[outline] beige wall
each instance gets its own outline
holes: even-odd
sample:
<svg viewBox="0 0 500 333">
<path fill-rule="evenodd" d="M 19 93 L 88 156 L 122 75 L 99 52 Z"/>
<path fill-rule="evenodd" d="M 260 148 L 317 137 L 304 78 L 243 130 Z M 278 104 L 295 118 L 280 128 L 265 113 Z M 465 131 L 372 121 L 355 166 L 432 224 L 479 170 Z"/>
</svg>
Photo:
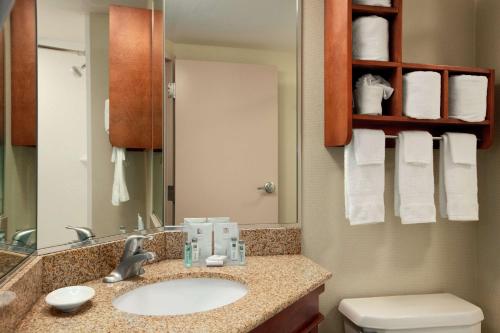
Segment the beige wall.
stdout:
<svg viewBox="0 0 500 333">
<path fill-rule="evenodd" d="M 173 43 L 166 40 L 166 52 L 170 57 L 174 56 L 179 59 L 191 60 L 220 61 L 267 65 L 275 65 L 278 69 L 278 110 L 279 154 L 278 158 L 279 170 L 278 182 L 279 190 L 279 223 L 295 223 L 297 220 L 296 216 L 297 206 L 296 185 L 297 187 L 296 138 L 296 56 L 294 52 L 280 52 L 271 50 L 251 49 L 187 44 Z"/>
<path fill-rule="evenodd" d="M 480 182 L 482 196 L 480 204 L 482 208 L 481 215 L 481 222 L 479 226 L 479 261 L 478 280 L 480 304 L 485 313 L 486 319 L 484 327 L 487 333 L 493 333 L 500 332 L 500 239 L 500 222 L 499 218 L 500 212 L 499 204 L 500 192 L 500 134 L 497 129 L 493 148 L 484 153 L 486 165 Z M 479 0 L 477 15 L 477 65 L 497 69 L 496 91 L 496 119 L 499 120 L 500 98 L 499 74 L 500 66 L 500 31 L 499 27 L 500 9 L 500 0 Z"/>
<path fill-rule="evenodd" d="M 392 206 L 393 200 L 394 150 L 388 150 L 386 171 L 386 223 L 382 225 L 350 227 L 344 217 L 343 148 L 325 149 L 323 143 L 323 0 L 306 0 L 304 5 L 303 76 L 303 238 L 303 253 L 328 269 L 333 273 L 333 278 L 327 283 L 326 291 L 321 298 L 321 309 L 327 318 L 321 328 L 321 332 L 341 332 L 341 321 L 337 309 L 338 301 L 345 297 L 354 297 L 446 291 L 451 292 L 472 301 L 476 301 L 477 223 L 451 223 L 440 220 L 437 225 L 417 225 L 403 226 L 394 216 Z M 469 65 L 474 63 L 473 36 L 464 26 L 473 29 L 474 21 L 474 0 L 405 0 L 405 22 L 404 61 L 429 62 Z M 408 33 L 410 27 L 419 34 Z M 421 22 L 425 22 L 425 28 L 419 27 Z M 484 171 L 480 163 L 480 172 Z M 459 34 L 466 29 L 466 34 Z"/>
</svg>

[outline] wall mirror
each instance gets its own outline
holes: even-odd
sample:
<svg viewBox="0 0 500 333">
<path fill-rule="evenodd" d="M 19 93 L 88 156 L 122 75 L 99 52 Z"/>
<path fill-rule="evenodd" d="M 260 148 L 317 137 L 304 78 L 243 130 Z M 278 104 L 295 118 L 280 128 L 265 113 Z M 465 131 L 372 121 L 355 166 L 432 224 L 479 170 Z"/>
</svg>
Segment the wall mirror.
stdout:
<svg viewBox="0 0 500 333">
<path fill-rule="evenodd" d="M 167 224 L 180 225 L 185 217 L 227 216 L 241 224 L 261 224 L 294 223 L 298 221 L 298 203 L 300 135 L 300 48 L 301 27 L 300 0 L 165 0 L 166 80 L 169 89 L 165 112 L 165 194 L 164 216 Z"/>
<path fill-rule="evenodd" d="M 157 208 L 153 214 L 153 198 L 157 200 L 162 191 L 162 182 L 159 194 L 153 195 L 154 183 L 162 180 L 152 179 L 157 172 L 154 161 L 162 152 L 163 81 L 164 53 L 163 2 L 150 0 L 37 0 L 36 5 L 38 107 L 39 173 L 38 204 L 38 247 L 42 248 L 84 239 L 91 234 L 96 238 L 163 226 L 162 215 Z"/>
<path fill-rule="evenodd" d="M 26 2 L 21 0 L 16 5 L 11 15 L 2 28 L 0 35 L 0 279 L 24 260 L 31 253 L 36 250 L 37 188 L 37 166 L 36 117 L 36 90 L 34 29 L 24 31 L 24 27 L 30 24 L 34 28 L 34 21 L 24 22 L 27 7 Z"/>
<path fill-rule="evenodd" d="M 21 77 L 30 78 L 35 90 L 31 120 L 32 140 L 24 145 L 35 160 L 28 164 L 34 171 L 37 160 L 38 176 L 22 172 L 39 190 L 28 196 L 37 210 L 20 209 L 23 213 L 38 221 L 36 240 L 38 249 L 69 243 L 74 247 L 93 243 L 84 239 L 90 235 L 94 239 L 181 224 L 185 217 L 228 216 L 234 221 L 244 225 L 297 223 L 299 211 L 300 161 L 300 75 L 301 1 L 287 0 L 18 0 L 24 10 L 18 22 L 24 33 L 22 42 L 35 47 L 21 68 L 31 67 L 32 73 L 20 72 Z M 27 224 L 10 230 L 30 230 Z"/>
</svg>

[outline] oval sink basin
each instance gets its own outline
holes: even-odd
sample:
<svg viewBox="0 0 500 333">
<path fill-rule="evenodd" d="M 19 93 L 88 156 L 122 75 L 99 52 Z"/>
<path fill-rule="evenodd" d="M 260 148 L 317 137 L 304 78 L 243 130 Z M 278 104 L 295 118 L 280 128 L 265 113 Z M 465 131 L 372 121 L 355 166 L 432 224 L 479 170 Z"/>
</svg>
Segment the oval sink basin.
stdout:
<svg viewBox="0 0 500 333">
<path fill-rule="evenodd" d="M 130 291 L 118 297 L 113 300 L 113 306 L 121 311 L 134 314 L 159 316 L 164 315 L 180 315 L 201 312 L 215 309 L 234 302 L 246 295 L 248 290 L 246 286 L 238 282 L 223 279 L 207 278 L 191 278 L 187 279 L 182 279 L 165 281 L 143 286 Z"/>
</svg>

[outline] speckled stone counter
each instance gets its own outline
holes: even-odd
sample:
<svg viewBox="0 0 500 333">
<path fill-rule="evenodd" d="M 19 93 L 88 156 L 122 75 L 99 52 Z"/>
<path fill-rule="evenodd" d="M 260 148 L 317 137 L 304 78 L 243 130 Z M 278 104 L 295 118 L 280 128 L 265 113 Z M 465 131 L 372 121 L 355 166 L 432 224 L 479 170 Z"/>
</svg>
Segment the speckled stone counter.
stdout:
<svg viewBox="0 0 500 333">
<path fill-rule="evenodd" d="M 105 284 L 100 279 L 83 284 L 92 287 L 97 291 L 95 298 L 75 314 L 65 314 L 51 308 L 45 303 L 43 294 L 17 328 L 17 332 L 176 332 L 201 332 L 205 333 L 236 332 L 247 332 L 269 319 L 318 287 L 331 277 L 330 273 L 304 256 L 298 255 L 248 257 L 247 266 L 230 266 L 219 268 L 184 268 L 180 260 L 166 260 L 147 266 L 144 276 L 113 284 Z M 115 297 L 141 285 L 184 277 L 207 277 L 224 278 L 238 281 L 248 285 L 248 294 L 236 302 L 214 310 L 195 314 L 174 316 L 139 316 L 118 311 L 112 305 L 112 301 Z"/>
<path fill-rule="evenodd" d="M 0 250 L 0 276 L 1 276 L 7 273 L 13 268 L 15 267 L 21 262 L 28 257 L 28 255 L 9 251 L 6 251 Z"/>
</svg>

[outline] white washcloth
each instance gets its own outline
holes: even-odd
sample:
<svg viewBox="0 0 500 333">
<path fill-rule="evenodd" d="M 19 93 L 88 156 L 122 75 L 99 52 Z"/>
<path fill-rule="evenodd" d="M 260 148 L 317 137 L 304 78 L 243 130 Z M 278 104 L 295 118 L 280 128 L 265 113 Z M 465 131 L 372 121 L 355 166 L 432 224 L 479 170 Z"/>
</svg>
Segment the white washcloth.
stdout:
<svg viewBox="0 0 500 333">
<path fill-rule="evenodd" d="M 394 91 L 389 82 L 382 77 L 377 75 L 367 74 L 360 77 L 356 82 L 356 88 L 354 93 L 355 97 L 355 102 L 356 112 L 359 114 L 378 115 L 382 115 L 382 100 L 386 100 L 390 98 Z"/>
<path fill-rule="evenodd" d="M 112 155 L 111 162 L 115 163 L 114 178 L 112 192 L 112 199 L 111 201 L 113 206 L 119 206 L 121 202 L 125 202 L 129 200 L 129 195 L 126 183 L 125 176 L 124 162 L 125 160 L 125 148 L 120 148 L 112 147 Z"/>
<path fill-rule="evenodd" d="M 395 215 L 400 216 L 403 224 L 430 223 L 436 222 L 436 211 L 434 199 L 433 149 L 433 144 L 432 137 L 428 132 L 416 131 L 400 132 L 396 144 L 395 179 Z"/>
<path fill-rule="evenodd" d="M 438 72 L 422 71 L 416 71 L 405 74 L 403 78 L 403 97 L 404 101 L 403 112 L 405 116 L 418 119 L 440 119 L 441 93 L 441 76 Z"/>
<path fill-rule="evenodd" d="M 353 138 L 350 144 L 345 147 L 344 161 L 345 187 L 345 208 L 346 218 L 350 219 L 350 224 L 354 225 L 378 223 L 384 222 L 385 218 L 384 195 L 384 184 L 385 140 L 385 135 L 382 130 L 354 129 L 353 132 Z"/>
<path fill-rule="evenodd" d="M 441 217 L 456 221 L 478 221 L 479 215 L 476 156 L 477 140 L 476 135 L 461 133 L 446 133 L 443 137 L 440 149 L 440 179 L 439 184 Z"/>
<path fill-rule="evenodd" d="M 389 61 L 389 23 L 387 19 L 377 16 L 363 16 L 354 20 L 352 26 L 352 39 L 353 59 L 368 60 Z"/>
<path fill-rule="evenodd" d="M 224 263 L 227 258 L 227 256 L 223 255 L 213 255 L 206 258 L 206 266 L 211 267 L 220 267 L 224 266 Z"/>
<path fill-rule="evenodd" d="M 449 80 L 449 117 L 459 119 L 470 122 L 477 122 L 485 120 L 486 117 L 487 101 L 488 79 L 484 76 L 464 75 L 458 75 L 456 76 L 451 76 Z"/>
<path fill-rule="evenodd" d="M 104 115 L 104 122 L 105 132 L 109 134 L 109 99 L 107 99 L 105 100 Z"/>
<path fill-rule="evenodd" d="M 391 7 L 391 0 L 353 0 L 353 4 L 367 5 L 376 6 Z"/>
</svg>

